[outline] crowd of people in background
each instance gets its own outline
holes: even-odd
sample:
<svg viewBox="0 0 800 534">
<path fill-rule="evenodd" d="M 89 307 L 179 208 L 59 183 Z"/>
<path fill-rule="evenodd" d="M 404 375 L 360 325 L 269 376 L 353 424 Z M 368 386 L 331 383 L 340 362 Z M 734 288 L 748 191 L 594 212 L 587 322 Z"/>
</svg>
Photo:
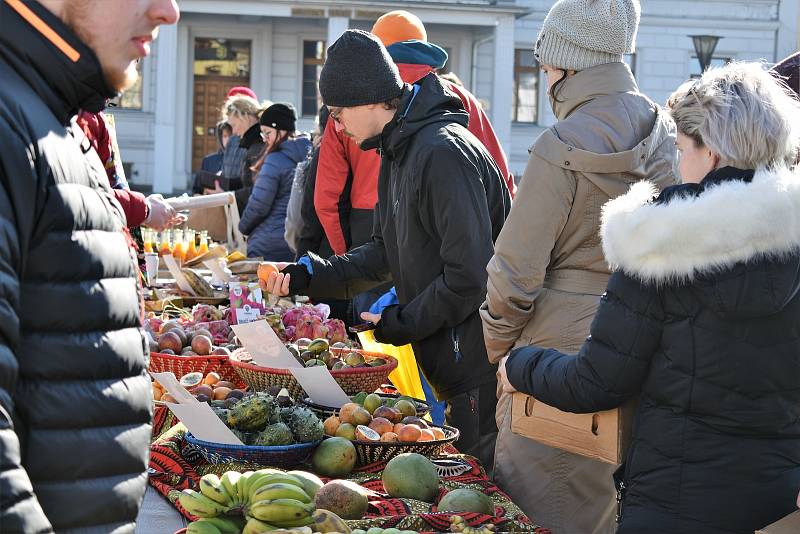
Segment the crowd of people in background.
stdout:
<svg viewBox="0 0 800 534">
<path fill-rule="evenodd" d="M 480 102 L 451 75 L 439 75 L 448 58 L 414 14 L 396 10 L 378 18 L 371 31 L 347 30 L 329 47 L 319 79 L 321 106 L 314 134 L 299 133 L 293 104 L 260 100 L 249 87 L 233 87 L 221 105 L 217 151 L 204 158 L 191 190 L 198 194 L 234 192 L 249 255 L 277 263 L 263 287 L 274 295 L 303 294 L 328 303 L 349 324 L 368 320 L 379 342 L 412 346 L 427 386 L 461 434 L 457 448 L 480 459 L 501 487 L 536 522 L 560 533 L 750 533 L 792 512 L 800 490 L 800 205 L 800 111 L 798 54 L 769 70 L 762 63 L 731 62 L 677 88 L 667 103 L 657 103 L 642 94 L 622 57 L 634 52 L 641 11 L 638 0 L 558 0 L 548 13 L 534 46 L 557 122 L 532 142 L 527 168 L 518 185 Z M 174 0 L 134 0 L 138 9 L 103 10 L 99 0 L 0 1 L 0 142 L 0 494 L 0 530 L 5 532 L 98 531 L 131 532 L 146 485 L 151 413 L 139 278 L 128 229 L 144 224 L 159 229 L 183 220 L 160 196 L 130 192 L 102 111 L 110 99 L 130 87 L 159 25 L 177 23 L 179 13 Z M 632 443 L 622 466 L 606 464 L 522 437 L 511 430 L 511 397 L 522 392 L 565 412 L 592 413 L 636 401 Z"/>
</svg>

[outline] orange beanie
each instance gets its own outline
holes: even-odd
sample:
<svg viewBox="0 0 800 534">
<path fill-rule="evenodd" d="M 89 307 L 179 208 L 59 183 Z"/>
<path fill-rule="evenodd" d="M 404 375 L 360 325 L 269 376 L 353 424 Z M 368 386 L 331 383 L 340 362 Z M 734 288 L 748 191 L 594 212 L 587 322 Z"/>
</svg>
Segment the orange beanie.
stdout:
<svg viewBox="0 0 800 534">
<path fill-rule="evenodd" d="M 371 33 L 378 37 L 386 47 L 394 43 L 414 39 L 422 41 L 427 41 L 427 36 L 425 28 L 421 20 L 415 15 L 407 11 L 401 10 L 395 10 L 387 13 L 378 18 L 373 27 Z"/>
</svg>

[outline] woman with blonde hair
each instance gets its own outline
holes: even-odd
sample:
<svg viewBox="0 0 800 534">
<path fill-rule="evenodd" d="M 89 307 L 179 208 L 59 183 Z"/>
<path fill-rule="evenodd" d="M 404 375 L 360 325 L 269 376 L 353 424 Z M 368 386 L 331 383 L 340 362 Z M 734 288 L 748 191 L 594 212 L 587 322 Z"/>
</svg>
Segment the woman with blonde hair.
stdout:
<svg viewBox="0 0 800 534">
<path fill-rule="evenodd" d="M 262 107 L 253 97 L 241 94 L 237 94 L 228 98 L 222 108 L 222 118 L 231 125 L 233 136 L 239 136 L 239 149 L 244 149 L 245 153 L 238 176 L 227 176 L 227 187 L 218 187 L 213 192 L 220 192 L 224 190 L 230 190 L 235 192 L 239 213 L 243 214 L 252 190 L 254 181 L 253 176 L 257 171 L 256 164 L 263 154 L 265 147 L 259 123 L 259 116 L 263 110 L 269 107 L 270 103 L 266 101 Z"/>
<path fill-rule="evenodd" d="M 669 110 L 676 123 L 680 173 L 684 184 L 665 189 L 654 201 L 656 187 L 645 181 L 603 207 L 601 237 L 607 261 L 615 269 L 591 327 L 591 335 L 575 355 L 535 346 L 515 350 L 501 365 L 506 390 L 522 391 L 562 410 L 585 413 L 613 408 L 638 395 L 632 443 L 620 478 L 621 520 L 618 533 L 701 532 L 705 534 L 750 533 L 792 512 L 800 483 L 800 177 L 791 167 L 800 146 L 800 103 L 758 63 L 738 63 L 706 72 L 699 80 L 683 86 L 669 99 Z"/>
<path fill-rule="evenodd" d="M 549 99 L 558 122 L 536 139 L 508 219 L 496 242 L 494 256 L 488 264 L 487 298 L 481 312 L 488 357 L 496 363 L 512 349 L 530 344 L 552 346 L 565 351 L 577 350 L 585 338 L 610 274 L 603 257 L 598 235 L 601 205 L 625 192 L 630 184 L 648 177 L 660 187 L 676 183 L 674 172 L 674 125 L 664 110 L 641 93 L 622 55 L 633 52 L 641 12 L 638 0 L 559 0 L 548 13 L 535 46 L 535 54 L 547 78 Z M 607 534 L 614 531 L 615 491 L 612 476 L 616 466 L 533 441 L 512 431 L 512 420 L 523 410 L 512 411 L 512 395 L 501 393 L 495 414 L 499 430 L 495 455 L 495 479 L 534 521 L 560 533 Z"/>
</svg>

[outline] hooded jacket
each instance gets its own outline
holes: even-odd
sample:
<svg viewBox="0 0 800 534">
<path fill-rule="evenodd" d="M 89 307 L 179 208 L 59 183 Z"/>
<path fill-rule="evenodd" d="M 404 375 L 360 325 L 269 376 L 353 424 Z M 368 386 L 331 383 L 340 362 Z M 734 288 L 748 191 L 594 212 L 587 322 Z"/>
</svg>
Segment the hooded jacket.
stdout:
<svg viewBox="0 0 800 534">
<path fill-rule="evenodd" d="M 690 183 L 665 190 L 654 204 L 655 187 L 645 182 L 633 186 L 629 193 L 608 203 L 603 210 L 602 240 L 607 259 L 615 269 L 591 327 L 591 334 L 575 356 L 535 346 L 514 350 L 506 365 L 510 382 L 518 389 L 560 409 L 573 412 L 591 412 L 613 408 L 638 394 L 639 398 L 624 474 L 624 493 L 619 533 L 666 532 L 750 533 L 792 512 L 800 483 L 800 388 L 800 223 L 800 175 L 784 170 L 750 172 L 725 167 L 708 175 L 699 186 Z"/>
<path fill-rule="evenodd" d="M 391 277 L 395 283 L 400 304 L 386 308 L 375 332 L 376 339 L 399 346 L 411 342 L 421 368 L 441 400 L 494 380 L 496 368 L 487 361 L 477 309 L 485 295 L 486 273 L 484 267 L 492 254 L 493 245 L 510 208 L 509 192 L 494 160 L 485 148 L 466 128 L 468 117 L 459 98 L 445 88 L 434 74 L 428 74 L 414 86 L 406 86 L 396 115 L 379 136 L 361 143 L 364 149 L 379 149 L 382 156 L 378 187 L 378 201 L 372 240 L 344 255 L 325 260 L 312 255 L 311 295 L 347 298 Z"/>
<path fill-rule="evenodd" d="M 245 152 L 242 164 L 241 173 L 238 177 L 231 179 L 231 188 L 234 192 L 237 202 L 238 209 L 241 216 L 244 212 L 253 189 L 254 181 L 253 175 L 257 172 L 252 169 L 261 156 L 264 149 L 264 144 L 261 132 L 260 125 L 256 123 L 248 129 L 239 141 L 238 149 L 243 149 Z"/>
<path fill-rule="evenodd" d="M 336 254 L 342 254 L 351 248 L 367 242 L 371 238 L 372 215 L 377 199 L 380 155 L 373 151 L 362 151 L 359 146 L 342 132 L 335 129 L 332 119 L 328 120 L 320 151 L 317 180 L 314 197 L 315 208 L 330 244 Z M 469 116 L 467 127 L 482 143 L 494 159 L 510 190 L 512 199 L 516 190 L 514 179 L 508 168 L 507 158 L 488 118 L 476 98 L 464 88 L 445 80 L 439 80 L 447 89 L 459 97 Z M 398 67 L 402 80 L 407 83 L 414 84 L 443 65 L 447 58 L 446 52 L 434 44 L 421 41 L 406 41 L 392 44 L 387 49 Z"/>
<path fill-rule="evenodd" d="M 630 184 L 649 177 L 660 187 L 674 184 L 675 126 L 666 113 L 639 91 L 629 68 L 623 63 L 609 63 L 581 71 L 563 81 L 553 106 L 559 122 L 543 133 L 531 146 L 529 160 L 512 209 L 488 266 L 487 299 L 481 310 L 488 357 L 496 363 L 513 348 L 532 344 L 576 352 L 585 338 L 609 276 L 598 234 L 602 206 L 609 200 L 623 194 Z M 547 446 L 511 432 L 511 395 L 500 395 L 497 408 L 499 434 L 496 447 L 495 477 L 529 515 L 556 531 L 606 534 L 614 528 L 614 490 L 611 478 L 613 466 Z"/>
<path fill-rule="evenodd" d="M 152 411 L 150 379 L 147 374 L 146 345 L 140 324 L 136 261 L 123 233 L 125 215 L 111 192 L 103 164 L 74 120 L 79 108 L 96 113 L 114 93 L 106 84 L 97 57 L 67 26 L 37 2 L 25 2 L 20 14 L 9 2 L 0 2 L 0 81 L 0 295 L 0 529 L 5 533 L 75 532 L 104 533 L 131 533 L 146 486 Z M 60 48 L 44 35 L 60 37 Z"/>
<path fill-rule="evenodd" d="M 239 231 L 248 236 L 247 243 L 247 252 L 249 257 L 262 257 L 268 260 L 289 261 L 295 259 L 284 237 L 287 208 L 297 164 L 305 160 L 311 147 L 310 138 L 303 136 L 292 139 L 288 139 L 282 142 L 278 150 L 267 155 L 256 179 L 253 190 L 239 224 Z"/>
</svg>

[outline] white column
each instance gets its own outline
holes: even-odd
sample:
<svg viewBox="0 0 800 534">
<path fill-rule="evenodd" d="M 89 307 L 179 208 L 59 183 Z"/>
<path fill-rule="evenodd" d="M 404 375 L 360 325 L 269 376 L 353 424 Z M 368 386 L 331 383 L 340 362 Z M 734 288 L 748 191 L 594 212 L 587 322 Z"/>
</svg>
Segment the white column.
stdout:
<svg viewBox="0 0 800 534">
<path fill-rule="evenodd" d="M 507 155 L 511 154 L 511 112 L 513 85 L 514 37 L 514 16 L 498 16 L 494 34 L 494 76 L 492 92 L 491 113 L 492 123 L 498 138 Z"/>
<path fill-rule="evenodd" d="M 776 37 L 776 54 L 775 61 L 777 62 L 796 51 L 800 45 L 800 17 L 800 3 L 796 0 L 785 0 L 780 2 L 778 19 L 779 27 Z"/>
<path fill-rule="evenodd" d="M 154 116 L 154 160 L 153 191 L 160 193 L 172 193 L 176 166 L 175 142 L 177 111 L 177 78 L 178 74 L 177 63 L 178 33 L 176 25 L 165 26 L 160 27 L 158 38 L 155 43 L 157 47 L 156 64 L 156 94 Z"/>
<path fill-rule="evenodd" d="M 328 18 L 327 46 L 329 46 L 339 38 L 349 27 L 349 18 L 347 17 L 334 16 Z"/>
</svg>

